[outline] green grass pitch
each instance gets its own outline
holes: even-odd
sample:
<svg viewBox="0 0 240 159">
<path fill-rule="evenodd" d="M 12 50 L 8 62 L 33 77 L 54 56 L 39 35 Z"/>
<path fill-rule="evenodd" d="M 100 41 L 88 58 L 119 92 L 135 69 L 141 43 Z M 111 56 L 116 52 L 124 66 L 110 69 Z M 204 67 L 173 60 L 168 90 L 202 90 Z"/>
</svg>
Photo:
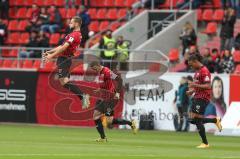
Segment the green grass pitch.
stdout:
<svg viewBox="0 0 240 159">
<path fill-rule="evenodd" d="M 93 140 L 98 137 L 96 130 L 93 128 L 77 128 L 55 127 L 48 127 L 29 125 L 18 125 L 0 124 L 0 158 L 3 159 L 215 159 L 213 158 L 219 159 L 228 158 L 240 159 L 240 137 L 224 137 L 214 136 L 210 134 L 207 135 L 211 146 L 209 149 L 197 149 L 194 147 L 200 143 L 199 136 L 195 133 L 181 133 L 157 131 L 140 131 L 137 135 L 133 135 L 130 130 L 108 130 L 106 131 L 109 141 L 108 143 L 97 143 Z"/>
</svg>

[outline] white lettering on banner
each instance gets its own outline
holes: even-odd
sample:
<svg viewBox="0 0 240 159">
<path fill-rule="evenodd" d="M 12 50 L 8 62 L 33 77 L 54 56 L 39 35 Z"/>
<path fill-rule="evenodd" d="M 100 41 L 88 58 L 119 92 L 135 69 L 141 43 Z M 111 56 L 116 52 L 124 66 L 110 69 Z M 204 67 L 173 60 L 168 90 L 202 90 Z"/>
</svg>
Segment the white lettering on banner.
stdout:
<svg viewBox="0 0 240 159">
<path fill-rule="evenodd" d="M 24 105 L 18 104 L 14 104 L 11 103 L 7 104 L 0 104 L 0 110 L 9 110 L 22 111 L 26 111 L 26 106 Z"/>
<path fill-rule="evenodd" d="M 26 90 L 21 90 L 11 89 L 7 90 L 9 89 L 0 89 L 0 100 L 7 101 L 25 101 L 26 99 Z"/>
<path fill-rule="evenodd" d="M 173 106 L 173 101 L 175 97 L 175 91 L 178 90 L 179 84 L 180 79 L 184 76 L 185 77 L 189 75 L 193 75 L 194 74 L 182 73 L 167 73 L 158 78 L 165 80 L 173 84 L 173 89 L 163 95 L 161 93 L 161 91 L 158 91 L 159 93 L 154 92 L 153 89 L 155 88 L 153 83 L 150 85 L 145 85 L 144 89 L 143 86 L 139 87 L 139 85 L 141 85 L 145 82 L 141 82 L 133 88 L 131 89 L 137 89 L 136 94 L 136 98 L 134 98 L 134 94 L 133 92 L 133 97 L 130 98 L 135 99 L 136 103 L 134 105 L 128 104 L 128 103 L 124 101 L 124 105 L 123 112 L 124 112 L 123 117 L 125 117 L 128 119 L 134 119 L 138 120 L 140 119 L 140 115 L 145 114 L 150 114 L 148 113 L 152 111 L 154 116 L 154 128 L 160 130 L 170 130 L 174 131 L 175 130 L 173 122 L 174 114 L 178 113 L 175 106 Z M 224 97 L 226 104 L 228 104 L 229 98 L 229 76 L 227 75 L 219 75 L 223 82 L 224 88 Z M 215 130 L 216 128 L 214 124 L 206 124 L 206 130 L 209 131 Z M 196 130 L 195 126 L 191 125 L 191 130 Z M 156 94 L 158 94 L 158 99 L 157 101 L 156 99 Z M 214 76 L 214 74 L 212 78 L 213 80 Z M 160 95 L 162 95 L 161 98 L 160 99 Z M 130 76 L 134 76 L 136 75 L 132 75 Z M 135 82 L 137 81 L 132 81 Z"/>
</svg>

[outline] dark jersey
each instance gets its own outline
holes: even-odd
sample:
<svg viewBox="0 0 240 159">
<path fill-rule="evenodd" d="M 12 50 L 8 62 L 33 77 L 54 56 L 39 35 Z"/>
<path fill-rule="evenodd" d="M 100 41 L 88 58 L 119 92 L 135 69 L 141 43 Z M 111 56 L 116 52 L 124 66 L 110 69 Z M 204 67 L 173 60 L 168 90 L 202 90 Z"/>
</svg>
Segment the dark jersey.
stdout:
<svg viewBox="0 0 240 159">
<path fill-rule="evenodd" d="M 194 78 L 194 83 L 199 84 L 203 84 L 210 83 L 211 81 L 211 75 L 208 69 L 206 68 L 208 67 L 203 66 L 195 73 Z M 205 89 L 195 88 L 195 93 L 194 98 L 197 99 L 202 99 L 208 101 L 210 101 L 211 95 L 211 89 L 207 90 Z"/>
<path fill-rule="evenodd" d="M 73 56 L 77 49 L 79 48 L 81 41 L 82 38 L 81 33 L 80 31 L 73 31 L 73 32 L 69 34 L 66 36 L 64 41 L 63 44 L 67 42 L 68 44 L 69 42 L 69 47 L 59 56 L 64 56 L 68 57 Z"/>
</svg>

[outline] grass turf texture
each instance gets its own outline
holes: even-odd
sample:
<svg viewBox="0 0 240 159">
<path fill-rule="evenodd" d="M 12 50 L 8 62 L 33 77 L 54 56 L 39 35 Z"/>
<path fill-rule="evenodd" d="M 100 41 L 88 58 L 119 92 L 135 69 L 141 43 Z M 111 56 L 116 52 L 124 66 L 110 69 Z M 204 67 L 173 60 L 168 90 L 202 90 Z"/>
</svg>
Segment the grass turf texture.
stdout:
<svg viewBox="0 0 240 159">
<path fill-rule="evenodd" d="M 52 127 L 47 127 L 28 125 L 10 125 L 2 124 L 0 127 L 0 158 L 3 159 L 162 159 L 197 159 L 230 158 L 240 159 L 240 137 L 221 137 L 208 134 L 208 138 L 211 146 L 209 149 L 196 149 L 195 146 L 200 144 L 199 136 L 195 133 L 183 133 L 154 131 L 141 131 L 138 135 L 133 135 L 129 130 L 107 130 L 107 134 L 109 141 L 108 143 L 97 143 L 93 140 L 98 136 L 95 128 L 74 128 Z"/>
</svg>

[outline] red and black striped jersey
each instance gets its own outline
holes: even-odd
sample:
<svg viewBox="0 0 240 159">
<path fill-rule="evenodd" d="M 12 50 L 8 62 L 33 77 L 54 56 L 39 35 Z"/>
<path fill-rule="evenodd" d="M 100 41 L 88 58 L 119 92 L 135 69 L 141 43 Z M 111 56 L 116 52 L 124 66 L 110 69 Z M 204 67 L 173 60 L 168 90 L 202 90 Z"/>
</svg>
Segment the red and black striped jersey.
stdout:
<svg viewBox="0 0 240 159">
<path fill-rule="evenodd" d="M 208 69 L 206 68 L 208 67 L 202 66 L 196 73 L 195 71 L 194 79 L 194 83 L 202 85 L 201 84 L 211 83 L 211 75 Z M 198 88 L 194 88 L 195 90 L 194 98 L 197 99 L 202 99 L 208 101 L 210 101 L 211 97 L 211 89 L 204 89 Z"/>
</svg>

